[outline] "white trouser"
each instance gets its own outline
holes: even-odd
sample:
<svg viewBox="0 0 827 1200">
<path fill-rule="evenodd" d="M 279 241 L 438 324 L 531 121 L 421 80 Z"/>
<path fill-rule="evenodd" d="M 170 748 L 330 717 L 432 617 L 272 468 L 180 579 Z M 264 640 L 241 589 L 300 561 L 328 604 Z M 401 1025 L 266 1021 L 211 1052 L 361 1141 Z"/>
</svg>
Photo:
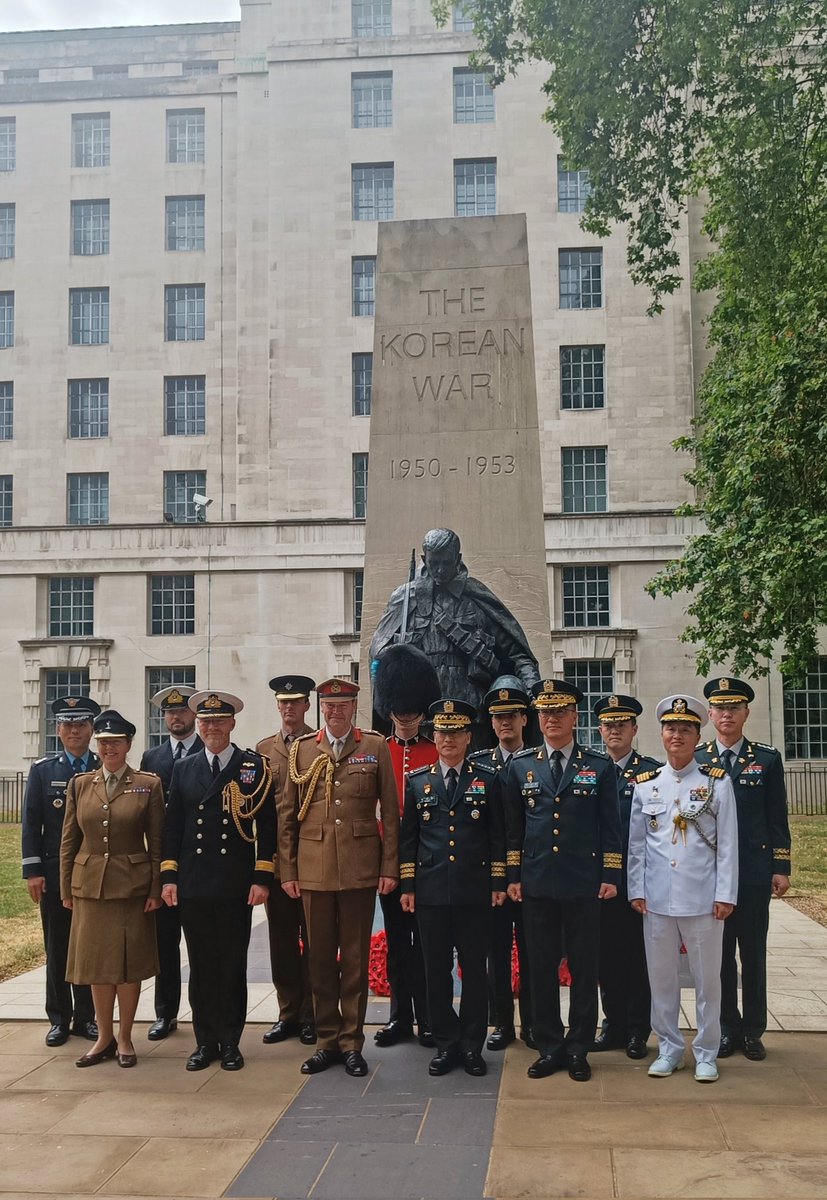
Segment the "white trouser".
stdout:
<svg viewBox="0 0 827 1200">
<path fill-rule="evenodd" d="M 645 948 L 651 991 L 651 1023 L 659 1043 L 659 1053 L 675 1061 L 683 1057 L 685 1044 L 679 1028 L 680 996 L 679 953 L 681 942 L 685 945 L 695 986 L 697 1031 L 692 1046 L 696 1062 L 716 1062 L 720 1042 L 721 970 L 723 923 L 710 915 L 674 917 L 648 912 L 643 921 Z"/>
</svg>

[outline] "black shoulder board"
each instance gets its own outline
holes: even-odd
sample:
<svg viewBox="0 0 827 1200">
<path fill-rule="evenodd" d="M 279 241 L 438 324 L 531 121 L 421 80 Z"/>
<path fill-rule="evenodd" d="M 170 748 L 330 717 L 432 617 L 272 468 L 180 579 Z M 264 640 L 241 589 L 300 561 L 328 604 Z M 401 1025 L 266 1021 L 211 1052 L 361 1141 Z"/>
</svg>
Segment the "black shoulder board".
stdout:
<svg viewBox="0 0 827 1200">
<path fill-rule="evenodd" d="M 407 778 L 409 779 L 414 777 L 425 773 L 430 771 L 432 764 L 428 764 L 417 768 L 412 771 L 408 772 Z"/>
<path fill-rule="evenodd" d="M 482 771 L 491 775 L 495 775 L 496 771 L 494 766 L 488 763 L 481 761 L 479 761 L 474 763 L 475 770 Z"/>
<path fill-rule="evenodd" d="M 727 777 L 727 773 L 723 768 L 714 766 L 707 764 L 699 764 L 699 770 L 704 774 L 714 779 L 721 779 Z"/>
<path fill-rule="evenodd" d="M 512 754 L 513 759 L 521 758 L 527 756 L 531 756 L 535 755 L 541 747 L 526 747 Z"/>
</svg>

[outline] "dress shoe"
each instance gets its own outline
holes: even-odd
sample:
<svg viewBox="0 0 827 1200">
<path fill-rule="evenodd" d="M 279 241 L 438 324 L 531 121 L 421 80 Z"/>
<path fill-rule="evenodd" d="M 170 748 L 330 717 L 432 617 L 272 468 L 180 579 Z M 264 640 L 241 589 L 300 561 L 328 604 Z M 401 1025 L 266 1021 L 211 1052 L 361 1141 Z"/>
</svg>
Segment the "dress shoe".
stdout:
<svg viewBox="0 0 827 1200">
<path fill-rule="evenodd" d="M 552 1055 L 544 1055 L 538 1058 L 535 1062 L 531 1064 L 527 1070 L 527 1074 L 529 1078 L 537 1079 L 547 1077 L 561 1069 L 564 1064 L 560 1054 L 554 1054 Z"/>
<path fill-rule="evenodd" d="M 715 1062 L 700 1062 L 696 1064 L 694 1079 L 699 1082 L 706 1083 L 716 1082 L 719 1078 L 719 1074 Z"/>
<path fill-rule="evenodd" d="M 685 1064 L 683 1059 L 672 1059 L 665 1055 L 659 1054 L 650 1066 L 647 1073 L 651 1077 L 669 1077 L 674 1073 L 684 1069 Z"/>
<path fill-rule="evenodd" d="M 319 1049 L 301 1065 L 301 1073 L 306 1074 L 318 1074 L 341 1062 L 342 1056 L 339 1050 Z"/>
<path fill-rule="evenodd" d="M 147 1034 L 148 1040 L 157 1041 L 166 1039 L 169 1035 L 177 1030 L 178 1023 L 176 1018 L 158 1018 L 149 1028 Z"/>
<path fill-rule="evenodd" d="M 626 1038 L 616 1035 L 608 1030 L 603 1030 L 595 1038 L 590 1048 L 591 1052 L 597 1052 L 608 1051 L 625 1048 L 627 1044 Z"/>
<path fill-rule="evenodd" d="M 481 1054 L 477 1051 L 466 1051 L 463 1056 L 463 1066 L 466 1073 L 472 1076 L 479 1077 L 487 1074 L 487 1066 Z"/>
<path fill-rule="evenodd" d="M 279 1020 L 261 1037 L 264 1044 L 276 1044 L 294 1037 L 300 1037 L 302 1027 L 298 1023 Z"/>
<path fill-rule="evenodd" d="M 431 1059 L 428 1069 L 429 1075 L 434 1076 L 443 1076 L 449 1073 L 453 1068 L 457 1060 L 456 1052 L 451 1050 L 438 1050 L 435 1056 Z"/>
<path fill-rule="evenodd" d="M 411 1025 L 407 1025 L 397 1021 L 391 1021 L 373 1035 L 375 1044 L 380 1047 L 390 1047 L 404 1040 L 410 1040 L 413 1036 L 413 1029 Z"/>
<path fill-rule="evenodd" d="M 227 1045 L 222 1048 L 220 1065 L 222 1070 L 229 1071 L 239 1071 L 244 1067 L 245 1062 L 238 1045 Z"/>
<path fill-rule="evenodd" d="M 488 1038 L 486 1045 L 488 1050 L 493 1051 L 503 1051 L 509 1044 L 515 1040 L 515 1031 L 513 1027 L 507 1027 L 501 1026 L 494 1029 Z"/>
<path fill-rule="evenodd" d="M 368 1066 L 363 1056 L 359 1051 L 354 1050 L 345 1054 L 344 1060 L 345 1070 L 348 1075 L 356 1077 L 362 1077 L 368 1075 Z"/>
<path fill-rule="evenodd" d="M 640 1060 L 646 1058 L 648 1054 L 648 1048 L 646 1039 L 641 1036 L 633 1035 L 629 1039 L 626 1045 L 626 1055 L 631 1059 Z"/>
<path fill-rule="evenodd" d="M 721 1038 L 717 1058 L 727 1058 L 732 1056 L 735 1052 L 736 1048 L 740 1048 L 741 1043 L 739 1039 L 725 1033 Z"/>
<path fill-rule="evenodd" d="M 306 1022 L 301 1025 L 299 1037 L 300 1043 L 304 1045 L 314 1045 L 316 1041 L 316 1032 L 315 1025 L 311 1022 Z"/>
<path fill-rule="evenodd" d="M 436 1048 L 436 1043 L 433 1033 L 426 1027 L 420 1025 L 418 1035 L 418 1041 L 421 1046 L 428 1048 Z"/>
<path fill-rule="evenodd" d="M 749 1037 L 745 1035 L 743 1039 L 743 1053 L 746 1058 L 753 1061 L 763 1061 L 766 1057 L 766 1050 L 761 1039 Z"/>
<path fill-rule="evenodd" d="M 584 1082 L 591 1079 L 591 1068 L 585 1055 L 571 1055 L 568 1060 L 568 1073 L 570 1078 L 575 1081 Z"/>
<path fill-rule="evenodd" d="M 219 1051 L 217 1046 L 200 1045 L 196 1049 L 189 1057 L 186 1062 L 186 1070 L 195 1072 L 206 1068 L 219 1057 Z"/>
<path fill-rule="evenodd" d="M 45 1038 L 45 1044 L 49 1047 L 55 1047 L 63 1045 L 68 1041 L 70 1034 L 70 1028 L 66 1025 L 55 1024 L 51 1026 Z"/>
<path fill-rule="evenodd" d="M 137 1056 L 135 1053 L 123 1054 L 118 1052 L 116 1057 L 120 1067 L 125 1068 L 131 1068 L 137 1065 Z"/>
<path fill-rule="evenodd" d="M 93 1042 L 97 1041 L 99 1034 L 98 1027 L 95 1021 L 76 1021 L 72 1024 L 71 1031 L 72 1034 Z"/>
<path fill-rule="evenodd" d="M 536 1051 L 538 1048 L 533 1036 L 531 1029 L 526 1029 L 521 1029 L 520 1038 L 528 1048 Z"/>
<path fill-rule="evenodd" d="M 81 1068 L 95 1066 L 107 1060 L 115 1059 L 117 1052 L 117 1041 L 113 1038 L 109 1044 L 102 1050 L 98 1052 L 85 1054 L 76 1060 L 76 1066 Z"/>
</svg>

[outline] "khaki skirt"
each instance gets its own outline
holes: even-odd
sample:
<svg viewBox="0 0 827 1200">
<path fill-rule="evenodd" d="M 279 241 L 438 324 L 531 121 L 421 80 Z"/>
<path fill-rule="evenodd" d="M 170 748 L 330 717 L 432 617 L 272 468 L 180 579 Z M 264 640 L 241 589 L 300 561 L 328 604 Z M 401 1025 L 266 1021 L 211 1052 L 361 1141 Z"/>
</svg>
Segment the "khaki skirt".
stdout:
<svg viewBox="0 0 827 1200">
<path fill-rule="evenodd" d="M 114 984 L 139 982 L 158 974 L 158 966 L 155 913 L 144 913 L 145 898 L 99 900 L 74 897 L 67 961 L 66 980 L 74 984 Z"/>
</svg>

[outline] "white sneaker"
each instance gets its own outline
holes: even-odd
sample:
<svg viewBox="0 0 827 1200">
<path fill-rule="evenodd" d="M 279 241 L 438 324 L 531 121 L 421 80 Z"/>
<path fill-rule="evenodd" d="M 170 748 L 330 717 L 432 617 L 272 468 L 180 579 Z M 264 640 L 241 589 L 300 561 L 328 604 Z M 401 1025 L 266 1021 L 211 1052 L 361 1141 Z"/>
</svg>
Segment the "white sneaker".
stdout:
<svg viewBox="0 0 827 1200">
<path fill-rule="evenodd" d="M 695 1070 L 695 1080 L 699 1082 L 716 1082 L 719 1078 L 719 1073 L 715 1062 L 697 1062 Z"/>
<path fill-rule="evenodd" d="M 664 1055 L 659 1055 L 651 1065 L 648 1071 L 648 1076 L 659 1077 L 666 1077 L 670 1076 L 675 1072 L 684 1069 L 685 1064 L 683 1059 L 674 1060 Z"/>
</svg>

